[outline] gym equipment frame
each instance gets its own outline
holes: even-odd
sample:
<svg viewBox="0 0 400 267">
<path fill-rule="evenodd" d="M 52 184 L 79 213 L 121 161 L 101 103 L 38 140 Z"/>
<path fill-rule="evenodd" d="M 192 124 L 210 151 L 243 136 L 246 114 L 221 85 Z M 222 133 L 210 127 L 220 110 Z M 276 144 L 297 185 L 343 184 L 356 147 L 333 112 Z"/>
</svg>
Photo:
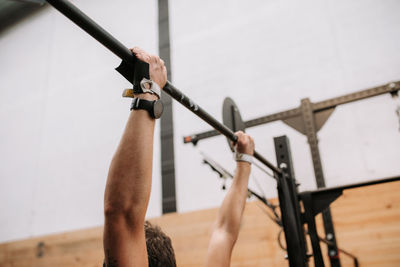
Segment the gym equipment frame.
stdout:
<svg viewBox="0 0 400 267">
<path fill-rule="evenodd" d="M 313 216 L 321 205 L 313 206 L 314 201 L 320 194 L 312 192 L 311 198 L 304 197 L 307 203 L 306 207 L 314 207 L 315 211 L 306 213 L 307 217 L 312 217 L 307 220 L 304 219 L 305 215 L 301 213 L 299 201 L 302 195 L 298 194 L 292 167 L 288 142 L 286 137 L 274 138 L 275 142 L 276 152 L 279 168 L 275 166 L 255 151 L 253 156 L 273 171 L 278 180 L 278 190 L 280 205 L 283 228 L 284 228 L 289 261 L 289 265 L 299 267 L 308 265 L 308 258 L 305 239 L 305 232 L 303 226 L 304 222 L 312 224 Z M 135 86 L 144 77 L 148 76 L 148 65 L 138 60 L 133 53 L 116 39 L 67 0 L 48 0 L 46 1 L 54 7 L 120 58 L 123 62 L 116 70 Z M 215 129 L 218 133 L 222 134 L 235 143 L 237 138 L 233 131 L 218 121 L 180 91 L 168 81 L 162 90 L 206 122 Z M 313 245 L 315 266 L 324 266 L 321 253 L 314 249 L 314 245 L 319 247 L 319 243 L 314 242 Z M 307 129 L 305 130 L 310 131 L 309 142 L 313 140 L 317 148 L 316 132 L 314 128 Z M 312 109 L 311 102 L 304 101 L 304 110 L 312 115 Z M 292 118 L 300 113 L 295 109 L 290 112 Z M 320 108 L 321 113 L 330 108 Z M 396 177 L 389 180 L 392 181 L 400 179 L 400 177 Z M 307 121 L 307 117 L 303 113 L 303 119 Z M 314 137 L 310 138 L 312 133 L 314 133 Z M 348 98 L 343 101 L 348 103 Z M 398 84 L 394 87 L 398 90 Z M 340 192 L 338 188 L 335 193 Z M 312 116 L 308 120 L 313 120 Z M 311 123 L 311 127 L 315 124 Z M 320 170 L 322 175 L 322 167 Z"/>
<path fill-rule="evenodd" d="M 316 182 L 318 188 L 325 188 L 325 182 L 318 144 L 317 132 L 321 129 L 332 113 L 337 106 L 349 103 L 384 94 L 389 93 L 393 96 L 397 95 L 400 88 L 400 80 L 383 85 L 359 91 L 334 98 L 329 99 L 315 103 L 312 103 L 309 98 L 302 99 L 300 107 L 279 112 L 249 120 L 244 122 L 245 127 L 252 127 L 280 120 L 297 131 L 307 136 L 308 141 L 312 158 Z M 338 251 L 332 218 L 329 207 L 322 210 L 322 214 L 325 233 L 325 239 L 329 241 L 328 246 L 329 259 L 332 267 L 337 267 L 341 266 Z M 216 136 L 220 133 L 214 130 L 204 132 L 183 137 L 184 143 L 191 143 L 195 145 L 201 140 Z"/>
<path fill-rule="evenodd" d="M 327 239 L 322 239 L 318 235 L 314 219 L 316 215 L 328 209 L 330 203 L 340 196 L 343 190 L 351 188 L 386 182 L 394 181 L 398 179 L 397 177 L 376 180 L 357 184 L 349 185 L 311 192 L 310 191 L 299 193 L 297 189 L 298 184 L 295 179 L 290 150 L 289 141 L 285 135 L 280 137 L 274 138 L 276 155 L 278 165 L 284 172 L 284 176 L 278 176 L 278 194 L 281 212 L 281 219 L 275 212 L 275 206 L 269 204 L 267 200 L 264 202 L 273 212 L 276 217 L 272 219 L 284 230 L 290 266 L 307 266 L 308 256 L 314 256 L 314 260 L 315 266 L 324 266 L 320 245 L 320 241 L 325 242 L 328 246 L 329 257 L 332 265 L 340 265 L 339 255 L 338 250 L 354 259 L 354 265 L 358 267 L 358 261 L 357 257 L 337 247 L 333 240 L 332 234 L 328 234 Z M 240 130 L 245 131 L 245 126 L 238 108 L 232 99 L 228 97 L 224 99 L 223 108 L 223 121 L 225 125 L 234 131 Z M 304 237 L 305 233 L 302 227 L 306 222 L 308 226 L 307 233 L 310 237 L 313 253 L 312 255 L 307 254 L 306 242 Z M 299 202 L 303 203 L 303 213 L 301 213 Z M 294 251 L 301 252 L 295 255 Z M 300 245 L 296 246 L 296 240 Z M 333 251 L 332 247 L 336 248 Z M 215 170 L 210 164 L 213 170 Z"/>
<path fill-rule="evenodd" d="M 317 232 L 315 220 L 315 216 L 328 209 L 330 204 L 340 196 L 344 190 L 354 188 L 389 182 L 400 181 L 400 176 L 378 179 L 365 182 L 329 188 L 326 188 L 298 193 L 297 188 L 297 184 L 294 177 L 289 142 L 286 136 L 282 136 L 274 138 L 275 148 L 278 165 L 281 169 L 285 170 L 286 176 L 281 177 L 278 181 L 278 195 L 280 204 L 285 235 L 287 246 L 289 261 L 289 266 L 308 266 L 301 262 L 293 264 L 291 259 L 296 256 L 291 257 L 289 244 L 295 243 L 297 239 L 303 244 L 304 229 L 299 226 L 296 228 L 303 232 L 301 236 L 293 229 L 286 229 L 284 221 L 285 216 L 291 218 L 285 213 L 292 213 L 292 218 L 295 217 L 296 222 L 302 224 L 307 223 L 308 229 L 307 233 L 310 237 L 312 248 L 315 267 L 321 267 L 325 266 L 322 255 L 320 245 L 320 238 Z M 328 252 L 331 265 L 336 264 L 340 265 L 338 249 L 336 244 L 332 244 L 333 241 L 332 236 L 327 236 L 325 240 L 328 246 Z M 297 249 L 302 251 L 302 256 L 309 257 L 304 247 L 297 247 Z M 357 258 L 348 253 L 346 253 L 354 259 L 354 265 L 358 267 L 358 262 Z M 299 202 L 302 202 L 304 212 L 301 213 Z M 337 250 L 332 252 L 331 247 L 336 247 Z M 332 258 L 337 259 L 337 261 L 332 261 Z M 286 202 L 291 201 L 291 203 Z"/>
</svg>

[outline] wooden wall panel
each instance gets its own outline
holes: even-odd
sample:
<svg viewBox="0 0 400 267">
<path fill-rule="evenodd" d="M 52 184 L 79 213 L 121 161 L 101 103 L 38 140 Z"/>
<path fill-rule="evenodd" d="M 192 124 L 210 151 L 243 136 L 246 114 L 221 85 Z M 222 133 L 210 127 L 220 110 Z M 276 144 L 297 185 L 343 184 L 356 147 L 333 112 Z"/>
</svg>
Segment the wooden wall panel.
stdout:
<svg viewBox="0 0 400 267">
<path fill-rule="evenodd" d="M 400 182 L 390 183 L 349 190 L 332 205 L 332 210 L 339 246 L 358 256 L 360 261 L 360 266 L 374 267 L 378 266 L 391 267 L 400 266 Z M 78 266 L 88 267 L 101 266 L 103 258 L 102 245 L 102 227 L 7 243 L 0 245 L 0 267 L 49 267 Z M 288 266 L 284 257 L 286 253 L 280 249 L 276 241 L 279 229 L 265 214 L 265 208 L 257 202 L 249 202 L 246 207 L 244 218 L 238 242 L 233 253 L 232 266 L 236 267 L 243 266 Z M 206 252 L 211 228 L 218 209 L 211 209 L 180 214 L 170 214 L 157 218 L 150 219 L 154 223 L 159 224 L 172 238 L 177 258 L 178 266 L 202 266 Z M 352 266 L 352 262 L 347 256 L 341 255 L 343 266 Z M 37 245 L 41 242 L 45 243 L 41 250 L 42 256 L 38 256 L 39 250 Z M 322 228 L 321 218 L 317 218 L 320 229 Z M 319 233 L 323 236 L 323 229 Z"/>
<path fill-rule="evenodd" d="M 341 197 L 331 205 L 332 209 L 332 215 L 334 219 L 338 245 L 344 249 L 349 251 L 358 256 L 361 266 L 400 266 L 400 181 L 390 183 L 354 189 L 345 191 Z M 319 229 L 322 229 L 322 218 L 319 218 Z M 344 262 L 349 263 L 348 257 L 342 256 Z M 321 230 L 319 235 L 323 235 L 323 230 Z M 347 263 L 346 266 L 352 266 Z"/>
</svg>

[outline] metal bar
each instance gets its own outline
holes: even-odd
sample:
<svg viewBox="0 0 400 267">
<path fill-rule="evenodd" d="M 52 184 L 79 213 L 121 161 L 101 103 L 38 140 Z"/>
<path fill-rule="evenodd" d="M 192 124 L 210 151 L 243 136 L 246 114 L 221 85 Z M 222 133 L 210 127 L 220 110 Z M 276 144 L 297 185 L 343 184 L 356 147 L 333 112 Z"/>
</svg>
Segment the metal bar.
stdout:
<svg viewBox="0 0 400 267">
<path fill-rule="evenodd" d="M 269 168 L 273 171 L 278 174 L 282 173 L 281 170 L 276 167 L 271 163 L 263 157 L 256 151 L 255 150 L 253 156 Z"/>
<path fill-rule="evenodd" d="M 101 43 L 116 55 L 120 58 L 128 63 L 134 64 L 137 59 L 132 52 L 99 25 L 80 10 L 68 1 L 64 0 L 45 0 L 50 4 L 59 11 L 94 38 Z"/>
<path fill-rule="evenodd" d="M 313 112 L 318 112 L 344 104 L 376 96 L 387 93 L 391 93 L 396 92 L 400 90 L 400 81 L 396 81 L 391 83 L 372 88 L 341 96 L 318 102 L 313 104 L 312 107 Z M 301 112 L 300 108 L 295 108 L 284 111 L 264 116 L 259 117 L 251 120 L 245 121 L 246 128 L 253 127 L 279 120 L 283 120 L 298 116 L 301 116 Z M 184 143 L 195 143 L 200 140 L 205 139 L 219 135 L 217 131 L 212 130 L 200 133 L 199 133 L 184 137 Z"/>
<path fill-rule="evenodd" d="M 137 60 L 133 53 L 104 29 L 67 0 L 48 0 L 46 1 L 70 19 L 76 24 L 101 43 L 124 61 L 134 64 Z M 218 121 L 195 103 L 188 97 L 180 91 L 168 81 L 162 90 L 179 102 L 184 106 L 191 111 L 233 142 L 237 142 L 237 137 L 234 132 Z M 276 167 L 254 150 L 254 157 L 264 164 L 276 173 L 281 173 L 281 170 Z"/>
<path fill-rule="evenodd" d="M 296 109 L 292 109 L 285 111 L 276 113 L 246 121 L 245 124 L 246 128 L 254 127 L 260 125 L 271 122 L 285 119 L 301 115 L 300 110 L 300 108 L 294 108 Z M 195 143 L 200 140 L 205 139 L 216 136 L 220 134 L 219 132 L 214 130 L 204 132 L 184 137 L 184 143 Z"/>
<path fill-rule="evenodd" d="M 295 108 L 293 109 L 292 109 L 272 114 L 258 118 L 253 119 L 245 122 L 245 126 L 248 128 L 258 126 L 263 124 L 286 119 L 300 115 L 300 108 Z"/>
<path fill-rule="evenodd" d="M 169 94 L 173 98 L 179 102 L 184 106 L 195 114 L 209 124 L 219 132 L 231 140 L 231 141 L 236 142 L 238 137 L 227 127 L 218 121 L 184 94 L 175 87 L 168 81 L 163 90 L 163 91 Z M 254 151 L 254 157 L 264 164 L 276 173 L 280 174 L 281 170 L 279 169 L 263 157 L 256 151 Z"/>
<path fill-rule="evenodd" d="M 339 251 L 343 254 L 344 254 L 353 259 L 354 267 L 358 267 L 359 266 L 358 262 L 358 258 L 356 256 L 345 250 L 340 248 L 338 248 Z M 319 237 L 319 240 L 324 243 L 327 244 L 328 244 L 331 242 L 321 237 Z"/>
<path fill-rule="evenodd" d="M 211 167 L 211 169 L 217 173 L 220 177 L 220 178 L 224 179 L 224 177 L 229 176 L 229 178 L 233 179 L 234 177 L 234 175 L 225 169 L 220 165 L 216 162 L 204 154 L 202 154 L 203 158 L 203 162 Z M 254 196 L 269 207 L 273 206 L 270 204 L 266 198 L 261 196 L 254 191 L 248 188 L 248 192 L 252 195 Z"/>
<path fill-rule="evenodd" d="M 310 148 L 312 159 L 315 175 L 317 186 L 318 188 L 325 187 L 325 182 L 324 177 L 320 155 L 318 144 L 318 140 L 314 116 L 312 109 L 312 102 L 307 98 L 301 100 L 301 111 L 302 117 L 305 127 L 305 131 Z"/>
<path fill-rule="evenodd" d="M 392 93 L 400 90 L 400 81 L 397 81 L 384 85 L 368 89 L 341 96 L 318 102 L 313 104 L 313 111 L 316 112 L 331 108 L 340 105 L 361 100 L 367 98 L 376 96 L 387 93 Z"/>
<path fill-rule="evenodd" d="M 197 134 L 196 134 L 189 136 L 185 136 L 183 139 L 184 143 L 190 143 L 197 144 L 198 141 L 204 139 L 205 139 L 216 136 L 220 135 L 220 133 L 218 131 L 214 130 L 211 130 L 204 132 Z"/>
<path fill-rule="evenodd" d="M 400 176 L 393 176 L 395 177 L 391 177 L 380 179 L 372 180 L 364 182 L 351 184 L 340 186 L 328 188 L 323 188 L 312 191 L 309 193 L 316 194 L 324 194 L 326 193 L 341 190 L 339 191 L 350 189 L 366 186 L 374 185 L 384 183 L 391 182 L 400 181 Z M 300 195 L 301 195 L 307 192 L 301 192 Z"/>
<path fill-rule="evenodd" d="M 303 120 L 305 127 L 305 131 L 308 141 L 310 148 L 315 176 L 316 182 L 318 188 L 325 187 L 325 182 L 320 154 L 319 150 L 318 143 L 317 131 L 315 125 L 315 120 L 311 101 L 307 98 L 301 100 L 301 111 Z M 326 237 L 333 243 L 328 246 L 328 250 L 331 267 L 341 267 L 340 260 L 338 254 L 335 233 L 331 213 L 329 207 L 322 212 L 323 222 Z"/>
<path fill-rule="evenodd" d="M 308 226 L 308 232 L 310 239 L 313 251 L 314 265 L 318 267 L 323 267 L 325 266 L 319 241 L 317 229 L 315 221 L 315 216 L 313 215 L 312 204 L 313 200 L 312 199 L 312 195 L 309 193 L 305 193 L 307 194 L 303 194 L 302 198 L 304 207 L 304 216 Z"/>
<path fill-rule="evenodd" d="M 336 199 L 341 195 L 343 190 L 373 185 L 390 182 L 400 181 L 400 176 L 395 176 L 386 178 L 373 180 L 364 182 L 329 188 L 324 188 L 313 191 L 306 191 L 299 194 L 300 198 L 303 202 L 304 210 L 304 216 L 307 222 L 308 226 L 308 233 L 310 237 L 313 249 L 313 254 L 314 258 L 315 266 L 323 266 L 323 261 L 320 247 L 318 239 L 323 241 L 330 247 L 336 247 L 336 249 L 353 258 L 356 265 L 356 267 L 358 262 L 356 257 L 347 252 L 344 251 L 337 247 L 336 243 L 334 243 L 328 238 L 324 239 L 318 236 L 317 231 L 315 224 L 315 217 L 319 212 L 327 207 Z M 333 255 L 330 255 L 330 259 Z M 333 265 L 331 261 L 331 266 Z"/>
</svg>

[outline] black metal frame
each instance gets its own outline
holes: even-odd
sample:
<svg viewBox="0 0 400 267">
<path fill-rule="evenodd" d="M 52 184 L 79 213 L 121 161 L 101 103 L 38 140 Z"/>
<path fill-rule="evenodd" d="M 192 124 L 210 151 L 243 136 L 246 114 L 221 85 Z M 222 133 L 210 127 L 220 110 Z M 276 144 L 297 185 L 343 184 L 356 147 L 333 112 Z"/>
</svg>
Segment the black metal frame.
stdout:
<svg viewBox="0 0 400 267">
<path fill-rule="evenodd" d="M 275 215 L 274 221 L 284 230 L 289 263 L 289 267 L 308 266 L 309 257 L 313 256 L 314 260 L 314 266 L 322 267 L 325 266 L 321 250 L 320 241 L 330 246 L 332 241 L 332 235 L 325 239 L 321 238 L 318 234 L 315 219 L 316 216 L 327 209 L 331 203 L 341 196 L 344 190 L 360 187 L 396 181 L 400 181 L 400 176 L 379 179 L 358 183 L 310 191 L 298 192 L 292 162 L 289 141 L 285 135 L 274 139 L 277 162 L 278 166 L 282 170 L 282 174 L 276 174 L 279 203 L 279 207 L 281 211 L 281 218 L 275 212 L 276 206 L 270 204 L 267 199 L 248 189 L 249 193 L 257 198 L 266 205 L 271 208 Z M 203 154 L 204 162 L 208 165 L 223 178 L 227 176 L 232 177 L 234 176 Z M 352 258 L 355 267 L 358 267 L 358 260 L 356 256 L 338 247 L 337 250 Z M 312 250 L 313 254 L 308 254 L 306 238 L 306 234 L 310 236 Z M 307 233 L 304 228 L 304 224 L 307 224 Z M 336 255 L 329 255 L 330 259 Z M 300 203 L 302 203 L 303 208 L 302 212 Z"/>
<path fill-rule="evenodd" d="M 333 98 L 315 103 L 312 103 L 309 98 L 302 99 L 300 107 L 264 116 L 244 122 L 246 127 L 252 127 L 279 120 L 281 120 L 286 124 L 306 136 L 309 144 L 314 170 L 317 188 L 325 188 L 325 182 L 319 149 L 317 132 L 320 130 L 337 106 L 387 93 L 394 95 L 400 90 L 400 80 L 376 87 Z M 323 224 L 325 232 L 325 238 L 330 241 L 327 243 L 330 262 L 332 267 L 341 267 L 340 261 L 332 217 L 329 207 L 322 212 Z M 218 135 L 218 131 L 213 130 L 184 137 L 184 143 L 191 143 L 196 144 L 201 140 Z"/>
<path fill-rule="evenodd" d="M 331 203 L 341 196 L 344 190 L 361 187 L 396 181 L 400 181 L 400 176 L 386 178 L 373 180 L 365 182 L 340 186 L 336 187 L 320 189 L 319 190 L 302 192 L 298 195 L 303 204 L 304 209 L 303 222 L 308 224 L 308 233 L 310 236 L 313 252 L 315 266 L 324 266 L 323 258 L 320 247 L 320 239 L 318 235 L 316 226 L 315 221 L 315 216 L 327 209 Z M 358 262 L 355 257 L 355 264 L 357 267 Z M 334 256 L 333 254 L 328 256 Z"/>
<path fill-rule="evenodd" d="M 322 212 L 326 211 L 331 203 L 341 196 L 344 190 L 349 189 L 389 182 L 400 181 L 400 176 L 392 177 L 381 179 L 329 188 L 325 188 L 312 191 L 298 192 L 292 164 L 289 141 L 286 136 L 282 136 L 274 138 L 275 147 L 277 162 L 283 173 L 284 174 L 278 175 L 278 196 L 280 205 L 282 226 L 284 230 L 287 247 L 289 263 L 290 266 L 308 266 L 308 258 L 305 235 L 305 231 L 303 225 L 307 223 L 307 233 L 310 237 L 312 248 L 314 261 L 314 265 L 320 267 L 325 266 L 321 250 L 320 243 L 321 239 L 318 235 L 315 220 L 315 216 Z M 332 252 L 328 250 L 331 266 L 334 264 L 340 264 L 337 251 Z M 335 247 L 339 250 L 336 245 L 331 244 L 334 236 L 330 235 L 327 241 L 328 248 Z M 348 253 L 345 253 L 353 258 L 355 266 L 358 267 L 358 261 L 356 257 Z M 303 205 L 304 213 L 301 212 L 300 201 Z M 337 259 L 337 261 L 332 261 L 332 259 Z"/>
<path fill-rule="evenodd" d="M 279 204 L 281 211 L 281 219 L 285 235 L 286 245 L 290 267 L 304 267 L 308 266 L 307 249 L 306 245 L 305 232 L 302 224 L 300 207 L 296 182 L 295 182 L 293 166 L 288 138 L 284 136 L 274 138 L 275 150 L 277 162 L 283 173 L 277 176 L 278 180 L 277 186 L 278 192 Z"/>
<path fill-rule="evenodd" d="M 320 130 L 323 125 L 329 117 L 329 116 L 337 106 L 388 93 L 395 94 L 400 90 L 400 81 L 396 81 L 390 83 L 352 93 L 329 99 L 314 103 L 311 102 L 311 112 L 317 116 L 316 123 L 316 131 Z M 304 126 L 301 125 L 302 107 L 299 107 L 255 118 L 244 122 L 246 127 L 249 128 L 280 120 L 304 134 L 305 134 Z M 195 144 L 201 140 L 220 135 L 219 131 L 211 130 L 186 136 L 182 139 L 184 143 L 191 143 Z"/>
</svg>

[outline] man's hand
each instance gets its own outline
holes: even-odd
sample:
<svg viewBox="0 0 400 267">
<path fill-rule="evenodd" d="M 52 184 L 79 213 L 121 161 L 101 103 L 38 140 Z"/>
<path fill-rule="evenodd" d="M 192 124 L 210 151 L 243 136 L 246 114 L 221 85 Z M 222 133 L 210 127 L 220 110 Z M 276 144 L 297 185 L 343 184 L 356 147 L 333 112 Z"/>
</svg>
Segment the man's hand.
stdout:
<svg viewBox="0 0 400 267">
<path fill-rule="evenodd" d="M 167 71 L 163 60 L 158 57 L 160 56 L 152 55 L 150 54 L 138 47 L 134 47 L 134 48 L 130 50 L 135 54 L 138 59 L 149 64 L 149 69 L 150 79 L 152 80 L 159 85 L 160 88 L 163 88 L 165 86 L 167 79 Z"/>
<path fill-rule="evenodd" d="M 252 155 L 254 154 L 254 142 L 253 138 L 249 135 L 241 131 L 239 131 L 234 134 L 238 137 L 238 139 L 235 147 L 237 152 L 245 154 Z"/>
</svg>

